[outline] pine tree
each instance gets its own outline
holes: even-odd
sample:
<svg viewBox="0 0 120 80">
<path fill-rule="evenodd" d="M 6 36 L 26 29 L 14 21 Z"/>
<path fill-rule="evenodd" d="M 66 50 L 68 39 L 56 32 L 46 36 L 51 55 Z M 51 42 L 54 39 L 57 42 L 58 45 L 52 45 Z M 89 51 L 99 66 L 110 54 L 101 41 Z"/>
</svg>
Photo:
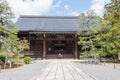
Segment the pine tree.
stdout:
<svg viewBox="0 0 120 80">
<path fill-rule="evenodd" d="M 97 34 L 101 27 L 101 18 L 99 16 L 98 17 L 94 11 L 87 11 L 86 13 L 82 13 L 80 16 L 79 27 L 80 28 L 78 32 L 79 39 L 78 44 L 81 45 L 83 50 L 85 50 L 85 53 L 87 57 L 89 52 L 90 54 L 91 52 L 93 55 L 97 55 L 92 53 L 94 53 L 95 53 L 95 47 L 97 44 L 95 42 L 95 35 Z"/>
<path fill-rule="evenodd" d="M 10 7 L 9 6 L 7 1 L 5 0 L 0 0 L 0 55 L 3 55 L 7 57 L 11 57 L 16 56 L 26 48 L 30 48 L 27 46 L 29 45 L 26 40 L 20 40 L 17 36 L 18 30 L 15 24 L 14 25 L 11 19 L 14 18 L 14 14 L 12 12 Z"/>
<path fill-rule="evenodd" d="M 11 24 L 13 24 L 11 20 L 13 17 L 14 19 L 14 15 L 11 10 L 12 9 L 8 6 L 8 2 L 5 0 L 0 0 L 0 23 L 3 25 L 7 25 L 7 27 L 11 26 Z"/>
</svg>

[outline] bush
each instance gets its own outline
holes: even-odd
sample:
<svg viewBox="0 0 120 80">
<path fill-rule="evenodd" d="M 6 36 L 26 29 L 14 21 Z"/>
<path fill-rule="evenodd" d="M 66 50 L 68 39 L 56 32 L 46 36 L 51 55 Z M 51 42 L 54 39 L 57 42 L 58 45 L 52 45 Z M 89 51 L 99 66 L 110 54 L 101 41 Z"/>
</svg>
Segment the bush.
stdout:
<svg viewBox="0 0 120 80">
<path fill-rule="evenodd" d="M 80 53 L 80 54 L 79 58 L 82 59 L 86 58 L 86 53 L 82 53 L 84 52 Z"/>
<path fill-rule="evenodd" d="M 5 56 L 0 55 L 0 62 L 1 60 L 4 64 L 5 62 Z"/>
<path fill-rule="evenodd" d="M 32 60 L 32 58 L 30 57 L 25 57 L 24 59 L 24 63 L 27 64 L 29 64 Z"/>
</svg>

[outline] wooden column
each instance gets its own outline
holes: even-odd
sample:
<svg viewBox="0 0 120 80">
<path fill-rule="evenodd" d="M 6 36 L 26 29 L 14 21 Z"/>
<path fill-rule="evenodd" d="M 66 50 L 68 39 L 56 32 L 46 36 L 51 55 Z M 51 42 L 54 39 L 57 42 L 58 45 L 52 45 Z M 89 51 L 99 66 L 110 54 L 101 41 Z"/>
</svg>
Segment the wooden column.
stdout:
<svg viewBox="0 0 120 80">
<path fill-rule="evenodd" d="M 78 57 L 78 53 L 77 44 L 77 34 L 75 34 L 75 53 L 74 51 L 75 55 L 75 59 L 79 58 Z"/>
<path fill-rule="evenodd" d="M 28 39 L 30 47 L 29 52 L 31 51 L 31 33 L 29 31 L 28 36 L 29 34 L 29 39 Z"/>
<path fill-rule="evenodd" d="M 43 42 L 43 59 L 46 59 L 46 36 L 47 35 L 43 34 L 44 37 Z"/>
</svg>

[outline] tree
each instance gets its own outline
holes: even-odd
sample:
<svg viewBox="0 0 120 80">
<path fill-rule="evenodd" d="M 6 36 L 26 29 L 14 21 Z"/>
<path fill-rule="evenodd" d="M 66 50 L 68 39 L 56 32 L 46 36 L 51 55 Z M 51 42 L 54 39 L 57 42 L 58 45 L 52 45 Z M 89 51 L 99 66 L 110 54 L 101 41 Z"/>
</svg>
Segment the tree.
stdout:
<svg viewBox="0 0 120 80">
<path fill-rule="evenodd" d="M 11 20 L 13 17 L 14 19 L 14 15 L 11 10 L 12 9 L 8 6 L 8 2 L 5 0 L 0 0 L 0 21 L 1 25 L 7 25 L 7 27 L 9 27 L 13 24 Z"/>
<path fill-rule="evenodd" d="M 24 50 L 24 49 L 29 48 L 27 40 L 20 40 L 17 36 L 18 30 L 15 24 L 14 25 L 11 19 L 14 18 L 14 14 L 12 12 L 10 7 L 9 6 L 7 1 L 5 0 L 0 0 L 0 55 L 3 55 L 7 57 L 12 57 L 16 56 Z"/>
<path fill-rule="evenodd" d="M 98 17 L 94 11 L 87 11 L 86 13 L 82 13 L 80 16 L 79 27 L 80 28 L 78 32 L 79 39 L 78 44 L 81 45 L 82 45 L 82 49 L 85 50 L 86 56 L 87 54 L 88 56 L 87 51 L 90 53 L 91 51 L 91 53 L 95 53 L 95 47 L 97 44 L 95 42 L 95 35 L 97 34 L 101 27 L 101 18 L 99 16 Z"/>
<path fill-rule="evenodd" d="M 120 28 L 120 0 L 111 0 L 111 3 L 105 5 L 105 11 L 104 18 L 103 27 L 101 31 L 102 33 L 101 37 L 101 41 L 104 42 L 103 45 L 104 51 L 107 55 L 108 56 L 114 59 L 117 59 L 118 55 L 118 54 L 120 51 L 120 30 L 119 32 Z"/>
</svg>

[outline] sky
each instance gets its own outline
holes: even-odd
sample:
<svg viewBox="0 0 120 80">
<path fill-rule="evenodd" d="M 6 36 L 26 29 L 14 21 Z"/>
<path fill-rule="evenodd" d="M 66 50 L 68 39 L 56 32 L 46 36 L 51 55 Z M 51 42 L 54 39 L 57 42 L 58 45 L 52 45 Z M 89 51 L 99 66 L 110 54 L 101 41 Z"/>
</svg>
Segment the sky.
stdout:
<svg viewBox="0 0 120 80">
<path fill-rule="evenodd" d="M 110 2 L 110 0 L 7 0 L 9 4 L 9 5 L 12 9 L 13 13 L 14 13 L 16 18 L 15 17 L 14 21 L 18 21 L 17 20 L 20 16 L 21 15 L 36 15 L 51 16 L 76 16 L 80 15 L 80 13 L 90 10 L 94 10 L 97 14 L 97 15 L 102 16 L 104 12 L 104 5 Z"/>
</svg>

